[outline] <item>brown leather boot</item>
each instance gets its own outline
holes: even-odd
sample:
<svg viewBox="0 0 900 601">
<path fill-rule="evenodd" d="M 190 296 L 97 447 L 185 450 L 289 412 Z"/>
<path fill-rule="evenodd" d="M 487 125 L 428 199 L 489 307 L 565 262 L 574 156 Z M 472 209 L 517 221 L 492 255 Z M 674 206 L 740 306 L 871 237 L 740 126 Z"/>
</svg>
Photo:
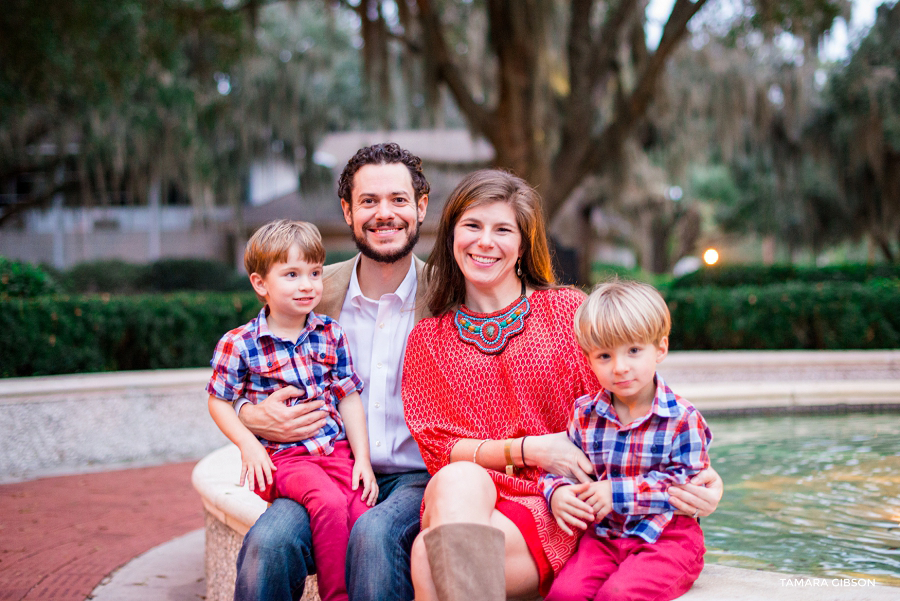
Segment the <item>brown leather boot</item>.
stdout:
<svg viewBox="0 0 900 601">
<path fill-rule="evenodd" d="M 501 530 L 485 525 L 470 523 L 452 523 L 433 528 L 423 536 L 433 580 L 440 601 L 505 601 L 505 536 Z"/>
</svg>

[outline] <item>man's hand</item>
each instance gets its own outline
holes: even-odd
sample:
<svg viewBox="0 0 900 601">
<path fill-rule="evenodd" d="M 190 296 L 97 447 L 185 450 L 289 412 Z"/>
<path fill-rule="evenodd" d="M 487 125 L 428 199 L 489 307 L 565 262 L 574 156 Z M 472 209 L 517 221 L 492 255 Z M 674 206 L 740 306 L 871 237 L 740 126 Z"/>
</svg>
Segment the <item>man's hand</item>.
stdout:
<svg viewBox="0 0 900 601">
<path fill-rule="evenodd" d="M 550 473 L 564 476 L 583 483 L 589 483 L 593 481 L 589 475 L 594 472 L 593 465 L 583 452 L 571 442 L 565 432 L 538 436 L 528 436 L 525 442 L 524 459 L 529 466 L 537 466 Z"/>
<path fill-rule="evenodd" d="M 670 503 L 677 509 L 679 514 L 688 515 L 694 517 L 705 517 L 710 515 L 715 511 L 724 491 L 724 483 L 716 471 L 710 467 L 700 472 L 690 480 L 688 484 L 669 487 L 668 491 L 670 498 Z"/>
<path fill-rule="evenodd" d="M 559 527 L 569 535 L 573 535 L 573 530 L 568 526 L 574 526 L 582 530 L 586 529 L 588 525 L 594 521 L 594 515 L 590 506 L 578 497 L 589 491 L 590 483 L 581 483 L 576 485 L 567 485 L 561 486 L 555 490 L 551 498 L 551 510 Z"/>
<path fill-rule="evenodd" d="M 274 442 L 297 442 L 311 437 L 325 424 L 326 412 L 321 410 L 325 403 L 320 399 L 288 407 L 286 403 L 290 399 L 300 395 L 301 391 L 291 385 L 278 390 L 257 405 L 248 402 L 242 407 L 238 416 L 243 424 L 255 435 Z"/>
<path fill-rule="evenodd" d="M 604 518 L 612 509 L 612 497 L 611 484 L 609 480 L 603 480 L 590 483 L 585 490 L 578 495 L 578 499 L 584 502 L 590 506 L 594 515 L 594 521 L 598 522 Z"/>
</svg>

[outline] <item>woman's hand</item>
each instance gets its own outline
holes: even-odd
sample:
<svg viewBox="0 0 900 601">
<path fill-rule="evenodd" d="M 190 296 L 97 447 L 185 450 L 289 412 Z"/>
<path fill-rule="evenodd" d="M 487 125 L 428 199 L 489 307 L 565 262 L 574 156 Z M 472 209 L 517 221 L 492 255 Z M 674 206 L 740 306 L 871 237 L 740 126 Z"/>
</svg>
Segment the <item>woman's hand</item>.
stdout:
<svg viewBox="0 0 900 601">
<path fill-rule="evenodd" d="M 589 483 L 594 480 L 588 475 L 594 472 L 593 466 L 583 452 L 570 441 L 565 432 L 539 436 L 528 436 L 525 442 L 523 460 L 530 467 L 537 466 L 549 473 L 568 477 L 583 483 Z"/>
<path fill-rule="evenodd" d="M 705 517 L 710 515 L 715 511 L 724 491 L 724 484 L 718 473 L 711 467 L 700 472 L 692 478 L 688 484 L 670 486 L 668 490 L 671 504 L 677 509 L 680 514 L 696 517 Z"/>
</svg>

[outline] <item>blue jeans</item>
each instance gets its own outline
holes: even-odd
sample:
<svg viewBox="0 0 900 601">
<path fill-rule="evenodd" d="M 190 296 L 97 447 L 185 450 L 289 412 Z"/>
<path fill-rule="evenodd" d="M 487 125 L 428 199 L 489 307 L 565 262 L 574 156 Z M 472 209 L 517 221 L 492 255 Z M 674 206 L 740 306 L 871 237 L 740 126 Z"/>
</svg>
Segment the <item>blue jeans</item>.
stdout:
<svg viewBox="0 0 900 601">
<path fill-rule="evenodd" d="M 420 527 L 419 515 L 421 503 L 429 476 L 424 470 L 404 473 L 377 475 L 379 490 L 378 504 L 360 517 L 351 532 L 347 557 L 347 589 L 351 601 L 410 601 L 413 597 L 410 570 L 410 549 Z M 303 506 L 289 499 L 277 499 L 263 514 L 246 535 L 238 557 L 234 601 L 293 601 L 302 596 L 306 576 L 315 572 L 308 513 Z"/>
</svg>

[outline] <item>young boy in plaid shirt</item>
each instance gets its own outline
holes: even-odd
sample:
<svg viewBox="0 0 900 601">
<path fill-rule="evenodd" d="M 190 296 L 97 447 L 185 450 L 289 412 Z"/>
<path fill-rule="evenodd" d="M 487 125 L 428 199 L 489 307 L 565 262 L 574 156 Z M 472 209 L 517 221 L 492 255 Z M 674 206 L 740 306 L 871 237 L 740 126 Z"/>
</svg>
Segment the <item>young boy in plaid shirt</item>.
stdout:
<svg viewBox="0 0 900 601">
<path fill-rule="evenodd" d="M 675 515 L 667 490 L 670 485 L 683 484 L 710 464 L 707 449 L 712 435 L 701 415 L 692 405 L 672 392 L 656 372 L 656 365 L 666 357 L 671 319 L 666 303 L 653 287 L 637 282 L 615 281 L 599 285 L 574 315 L 575 335 L 603 389 L 598 395 L 577 398 L 568 430 L 569 439 L 586 454 L 594 466 L 598 481 L 578 483 L 553 474 L 544 474 L 541 482 L 548 503 L 560 527 L 571 534 L 571 525 L 587 531 L 580 540 L 576 551 L 558 575 L 546 599 L 550 601 L 575 600 L 671 600 L 685 593 L 701 573 L 705 549 L 702 532 L 695 516 Z"/>
<path fill-rule="evenodd" d="M 322 271 L 325 254 L 317 228 L 310 223 L 281 220 L 262 226 L 247 243 L 244 260 L 253 288 L 265 305 L 254 320 L 225 334 L 217 344 L 212 361 L 213 374 L 207 387 L 209 412 L 223 433 L 239 447 L 242 457 L 241 486 L 247 478 L 250 487 L 266 501 L 285 496 L 303 504 L 310 514 L 314 558 L 317 567 L 319 592 L 323 601 L 346 600 L 345 562 L 349 533 L 355 521 L 377 499 L 378 487 L 369 458 L 369 448 L 364 411 L 359 392 L 364 386 L 355 372 L 344 332 L 335 320 L 312 312 L 322 297 Z M 295 386 L 297 394 L 292 403 L 318 403 L 327 415 L 325 425 L 312 437 L 295 443 L 275 443 L 254 436 L 240 421 L 230 403 L 242 397 L 257 405 L 274 391 L 287 386 Z"/>
</svg>

